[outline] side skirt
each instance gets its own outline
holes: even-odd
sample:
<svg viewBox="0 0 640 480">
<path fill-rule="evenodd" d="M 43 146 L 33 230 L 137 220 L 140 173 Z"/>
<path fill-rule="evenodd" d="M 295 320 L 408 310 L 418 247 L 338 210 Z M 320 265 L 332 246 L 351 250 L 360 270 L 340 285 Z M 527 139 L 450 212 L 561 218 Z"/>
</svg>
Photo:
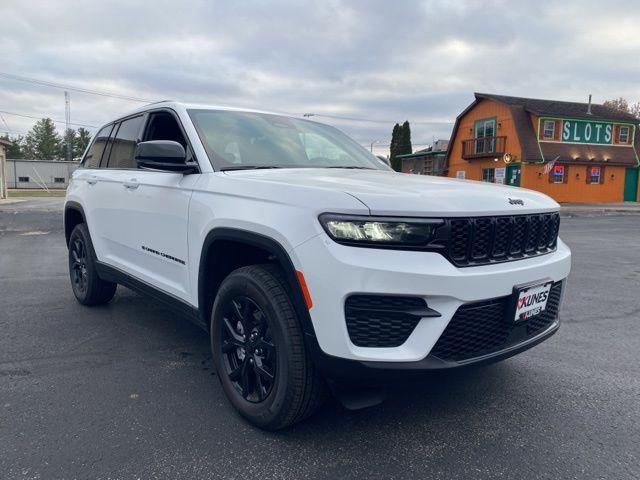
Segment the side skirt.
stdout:
<svg viewBox="0 0 640 480">
<path fill-rule="evenodd" d="M 207 330 L 207 326 L 202 321 L 197 308 L 177 297 L 161 290 L 143 281 L 138 279 L 119 269 L 98 261 L 96 261 L 96 266 L 97 272 L 100 278 L 106 281 L 117 283 L 146 296 L 153 298 L 161 302 L 176 313 L 186 317 L 189 320 L 205 330 Z"/>
</svg>

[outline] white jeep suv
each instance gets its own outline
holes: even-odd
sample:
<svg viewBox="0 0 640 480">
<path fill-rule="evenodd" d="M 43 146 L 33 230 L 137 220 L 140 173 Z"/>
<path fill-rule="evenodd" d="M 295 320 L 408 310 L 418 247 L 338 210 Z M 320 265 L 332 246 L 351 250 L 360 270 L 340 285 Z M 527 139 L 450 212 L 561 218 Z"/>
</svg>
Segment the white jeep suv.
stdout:
<svg viewBox="0 0 640 480">
<path fill-rule="evenodd" d="M 119 284 L 147 293 L 210 332 L 213 359 L 222 387 L 233 406 L 252 423 L 267 429 L 279 429 L 309 416 L 321 403 L 328 389 L 351 407 L 369 405 L 378 399 L 378 387 L 402 373 L 438 370 L 498 360 L 527 349 L 552 335 L 559 327 L 558 316 L 566 277 L 570 269 L 570 251 L 559 238 L 559 204 L 539 192 L 484 183 L 397 173 L 335 128 L 311 121 L 263 112 L 162 102 L 141 108 L 100 128 L 68 187 L 64 215 L 72 289 L 80 304 L 95 305 L 111 301 Z"/>
</svg>

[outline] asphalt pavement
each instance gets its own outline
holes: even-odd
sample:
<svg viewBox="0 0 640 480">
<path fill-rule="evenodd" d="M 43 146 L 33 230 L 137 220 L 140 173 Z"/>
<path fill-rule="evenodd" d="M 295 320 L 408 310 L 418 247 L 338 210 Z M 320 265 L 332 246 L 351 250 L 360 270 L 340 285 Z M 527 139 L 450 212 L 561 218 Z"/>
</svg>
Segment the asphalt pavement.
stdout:
<svg viewBox="0 0 640 480">
<path fill-rule="evenodd" d="M 212 369 L 207 334 L 148 299 L 121 287 L 111 304 L 91 309 L 76 304 L 69 285 L 59 200 L 33 200 L 0 206 L 0 479 L 117 478 L 175 478 L 294 479 L 306 478 L 563 479 L 640 479 L 640 216 L 613 216 L 562 218 L 561 236 L 573 249 L 574 263 L 561 316 L 563 324 L 558 334 L 535 348 L 499 364 L 439 376 L 395 390 L 383 405 L 353 413 L 330 401 L 317 415 L 286 431 L 268 434 L 246 424 L 229 406 Z"/>
</svg>

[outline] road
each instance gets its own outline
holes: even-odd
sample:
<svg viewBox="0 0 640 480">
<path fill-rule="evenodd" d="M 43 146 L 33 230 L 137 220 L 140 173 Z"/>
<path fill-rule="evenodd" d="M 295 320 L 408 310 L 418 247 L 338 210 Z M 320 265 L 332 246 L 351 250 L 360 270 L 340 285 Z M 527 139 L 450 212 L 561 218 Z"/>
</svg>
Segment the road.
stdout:
<svg viewBox="0 0 640 480">
<path fill-rule="evenodd" d="M 69 286 L 59 209 L 61 201 L 34 200 L 0 207 L 0 478 L 239 478 L 288 479 L 313 478 L 423 478 L 446 479 L 464 478 L 635 479 L 640 478 L 640 217 L 632 215 L 563 219 L 561 234 L 574 250 L 574 264 L 562 313 L 563 325 L 557 335 L 534 349 L 499 364 L 437 377 L 396 390 L 382 406 L 351 413 L 332 401 L 307 421 L 285 432 L 265 433 L 250 426 L 237 416 L 226 401 L 211 366 L 207 335 L 196 327 L 145 298 L 120 287 L 113 303 L 94 309 L 76 304 Z"/>
</svg>

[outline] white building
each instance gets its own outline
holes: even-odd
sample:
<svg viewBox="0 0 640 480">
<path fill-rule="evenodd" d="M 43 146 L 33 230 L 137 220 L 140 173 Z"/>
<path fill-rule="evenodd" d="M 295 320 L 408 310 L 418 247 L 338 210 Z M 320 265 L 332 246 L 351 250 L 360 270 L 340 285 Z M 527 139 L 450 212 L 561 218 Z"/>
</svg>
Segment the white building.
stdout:
<svg viewBox="0 0 640 480">
<path fill-rule="evenodd" d="M 73 171 L 79 166 L 78 162 L 39 160 L 7 159 L 7 171 L 8 169 L 7 180 L 8 188 L 15 189 L 42 189 L 45 187 L 48 189 L 66 189 Z"/>
</svg>

